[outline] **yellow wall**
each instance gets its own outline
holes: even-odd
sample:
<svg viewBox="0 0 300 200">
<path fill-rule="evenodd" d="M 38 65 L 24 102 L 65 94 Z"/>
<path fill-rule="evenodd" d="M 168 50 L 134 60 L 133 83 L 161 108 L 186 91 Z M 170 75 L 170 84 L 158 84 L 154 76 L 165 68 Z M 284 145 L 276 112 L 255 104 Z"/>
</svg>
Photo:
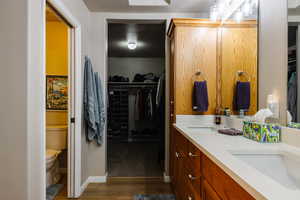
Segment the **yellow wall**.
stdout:
<svg viewBox="0 0 300 200">
<path fill-rule="evenodd" d="M 46 26 L 46 75 L 68 75 L 68 27 L 64 23 L 57 21 L 47 21 Z M 47 111 L 46 116 L 46 125 L 63 125 L 67 124 L 67 111 Z"/>
</svg>

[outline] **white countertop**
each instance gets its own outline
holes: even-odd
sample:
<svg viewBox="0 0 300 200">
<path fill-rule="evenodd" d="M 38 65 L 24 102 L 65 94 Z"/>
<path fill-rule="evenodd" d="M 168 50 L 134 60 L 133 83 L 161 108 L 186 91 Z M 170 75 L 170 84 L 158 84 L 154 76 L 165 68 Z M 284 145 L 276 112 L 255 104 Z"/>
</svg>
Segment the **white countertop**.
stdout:
<svg viewBox="0 0 300 200">
<path fill-rule="evenodd" d="M 300 149 L 283 143 L 275 144 L 263 144 L 247 139 L 242 136 L 228 136 L 220 134 L 215 130 L 209 131 L 195 131 L 188 128 L 188 125 L 182 124 L 174 124 L 175 128 L 179 131 L 191 142 L 200 149 L 200 150 L 220 167 L 249 193 L 258 200 L 262 199 L 279 200 L 300 200 L 300 189 L 291 189 L 281 184 L 264 174 L 245 162 L 232 155 L 230 152 L 245 152 L 249 151 L 253 152 L 280 151 L 290 152 L 296 155 L 300 155 Z"/>
</svg>

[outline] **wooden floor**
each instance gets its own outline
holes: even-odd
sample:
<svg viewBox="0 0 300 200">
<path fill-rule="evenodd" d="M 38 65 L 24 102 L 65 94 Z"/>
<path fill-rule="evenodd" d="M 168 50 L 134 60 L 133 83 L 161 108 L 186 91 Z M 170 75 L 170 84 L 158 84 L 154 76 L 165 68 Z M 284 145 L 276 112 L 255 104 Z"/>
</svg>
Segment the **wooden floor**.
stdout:
<svg viewBox="0 0 300 200">
<path fill-rule="evenodd" d="M 133 200 L 133 196 L 137 194 L 172 194 L 172 192 L 170 184 L 164 182 L 160 179 L 157 178 L 144 180 L 141 178 L 129 179 L 131 178 L 123 178 L 125 179 L 119 178 L 120 179 L 109 179 L 107 183 L 99 184 L 90 184 L 82 195 L 78 200 Z M 67 197 L 67 188 L 65 187 L 56 198 L 55 200 L 67 200 L 66 195 Z"/>
</svg>

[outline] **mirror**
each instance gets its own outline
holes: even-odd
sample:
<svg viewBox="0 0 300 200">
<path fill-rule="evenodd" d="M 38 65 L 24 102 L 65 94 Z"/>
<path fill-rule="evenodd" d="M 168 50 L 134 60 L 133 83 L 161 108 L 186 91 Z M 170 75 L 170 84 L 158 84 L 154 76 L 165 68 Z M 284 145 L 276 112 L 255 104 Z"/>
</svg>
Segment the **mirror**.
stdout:
<svg viewBox="0 0 300 200">
<path fill-rule="evenodd" d="M 287 122 L 289 127 L 296 128 L 300 128 L 300 90 L 299 83 L 300 79 L 299 75 L 300 69 L 299 55 L 300 52 L 298 48 L 300 47 L 300 34 L 299 30 L 300 24 L 300 2 L 295 0 L 289 0 L 288 3 L 288 49 L 288 72 L 287 76 L 288 80 L 287 85 L 288 90 L 287 91 L 287 106 L 288 111 Z"/>
<path fill-rule="evenodd" d="M 225 23 L 223 23 L 220 29 L 221 36 L 220 39 L 221 48 L 219 49 L 221 57 L 220 60 L 220 68 L 221 74 L 219 78 L 220 82 L 221 103 L 220 107 L 226 110 L 230 110 L 232 114 L 239 115 L 241 114 L 252 115 L 256 113 L 258 109 L 258 40 L 258 13 L 259 6 L 257 0 L 246 0 L 244 1 L 231 1 L 232 3 L 236 2 L 240 2 L 240 6 Z"/>
</svg>

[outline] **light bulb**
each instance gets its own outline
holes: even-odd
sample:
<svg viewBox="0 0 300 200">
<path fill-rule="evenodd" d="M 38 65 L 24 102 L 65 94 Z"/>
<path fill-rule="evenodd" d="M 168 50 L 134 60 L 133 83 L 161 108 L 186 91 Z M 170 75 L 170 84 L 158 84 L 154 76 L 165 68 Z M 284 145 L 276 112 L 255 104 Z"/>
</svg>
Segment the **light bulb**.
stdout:
<svg viewBox="0 0 300 200">
<path fill-rule="evenodd" d="M 252 5 L 256 7 L 258 6 L 258 0 L 252 0 Z"/>
<path fill-rule="evenodd" d="M 251 13 L 251 9 L 252 11 L 250 3 L 248 2 L 250 1 L 246 1 L 243 7 L 243 12 L 245 16 L 249 16 Z"/>
<path fill-rule="evenodd" d="M 215 6 L 213 7 L 212 8 L 210 14 L 210 20 L 213 21 L 217 21 L 218 17 L 218 15 L 219 15 L 217 10 Z"/>
<path fill-rule="evenodd" d="M 137 43 L 135 42 L 128 42 L 128 49 L 133 50 L 137 48 Z"/>
<path fill-rule="evenodd" d="M 235 17 L 236 22 L 239 23 L 243 20 L 243 14 L 240 10 L 236 12 Z"/>
<path fill-rule="evenodd" d="M 219 3 L 218 7 L 218 11 L 221 16 L 225 11 L 227 6 L 225 2 L 220 2 L 222 3 Z"/>
</svg>

